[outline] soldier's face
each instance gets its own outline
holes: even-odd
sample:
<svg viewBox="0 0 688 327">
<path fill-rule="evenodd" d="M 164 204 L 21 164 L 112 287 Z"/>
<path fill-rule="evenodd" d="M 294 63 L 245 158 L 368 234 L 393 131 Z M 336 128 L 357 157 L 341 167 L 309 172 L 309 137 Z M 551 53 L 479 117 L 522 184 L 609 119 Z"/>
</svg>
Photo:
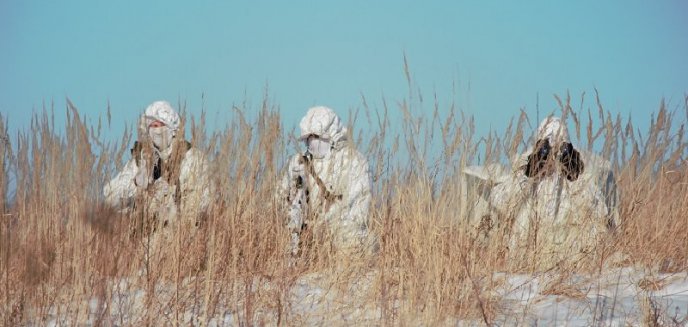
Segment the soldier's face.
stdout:
<svg viewBox="0 0 688 327">
<path fill-rule="evenodd" d="M 150 128 L 154 128 L 161 127 L 165 126 L 165 125 L 162 121 L 156 120 L 151 123 L 150 123 L 148 127 Z"/>
<path fill-rule="evenodd" d="M 329 154 L 331 146 L 329 140 L 320 137 L 316 135 L 311 135 L 306 139 L 306 144 L 308 148 L 309 153 L 311 153 L 315 159 L 321 159 L 325 157 Z"/>
<path fill-rule="evenodd" d="M 170 145 L 172 141 L 173 136 L 172 132 L 165 124 L 160 121 L 156 120 L 149 124 L 148 129 L 149 134 L 154 144 L 159 150 L 163 150 L 167 149 Z"/>
</svg>

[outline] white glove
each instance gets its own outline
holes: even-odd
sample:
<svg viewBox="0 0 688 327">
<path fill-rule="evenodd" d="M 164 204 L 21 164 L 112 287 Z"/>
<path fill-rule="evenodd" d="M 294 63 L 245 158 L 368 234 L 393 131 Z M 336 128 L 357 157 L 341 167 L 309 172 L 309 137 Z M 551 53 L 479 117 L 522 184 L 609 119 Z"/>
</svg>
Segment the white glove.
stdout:
<svg viewBox="0 0 688 327">
<path fill-rule="evenodd" d="M 306 169 L 305 164 L 299 162 L 301 158 L 300 157 L 296 157 L 292 162 L 290 166 L 291 170 L 290 172 L 291 174 L 292 179 L 294 179 L 299 176 L 303 178 L 305 177 Z"/>
<path fill-rule="evenodd" d="M 298 233 L 294 232 L 291 233 L 290 252 L 292 256 L 296 256 L 299 253 L 300 236 Z M 292 265 L 291 261 L 290 263 L 290 267 Z"/>
<path fill-rule="evenodd" d="M 290 205 L 288 211 L 288 215 L 289 221 L 287 227 L 292 231 L 300 232 L 303 222 L 303 210 L 305 198 L 305 194 L 303 189 L 296 190 L 295 196 Z"/>
<path fill-rule="evenodd" d="M 163 227 L 175 222 L 177 218 L 177 205 L 175 204 L 174 193 L 176 188 L 168 183 L 165 179 L 159 177 L 152 185 L 153 190 L 152 207 L 154 211 L 158 214 Z"/>
<path fill-rule="evenodd" d="M 161 201 L 169 194 L 173 191 L 173 188 L 162 178 L 157 179 L 154 184 L 155 194 L 155 198 Z"/>
<path fill-rule="evenodd" d="M 297 255 L 299 251 L 300 237 L 301 230 L 303 225 L 303 207 L 302 202 L 305 201 L 304 190 L 300 188 L 297 192 L 296 197 L 290 205 L 288 212 L 289 220 L 287 227 L 291 232 L 290 252 L 292 256 Z"/>
<path fill-rule="evenodd" d="M 148 166 L 145 160 L 141 160 L 141 164 L 139 168 L 138 166 L 138 171 L 134 179 L 134 182 L 137 187 L 145 189 L 147 188 L 151 177 L 148 170 Z"/>
</svg>

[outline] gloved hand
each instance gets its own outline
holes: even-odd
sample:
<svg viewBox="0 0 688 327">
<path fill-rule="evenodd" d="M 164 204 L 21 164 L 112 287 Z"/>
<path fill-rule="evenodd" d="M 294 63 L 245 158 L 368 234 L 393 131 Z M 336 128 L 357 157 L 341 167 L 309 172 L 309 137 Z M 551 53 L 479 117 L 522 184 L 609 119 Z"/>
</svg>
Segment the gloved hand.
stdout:
<svg viewBox="0 0 688 327">
<path fill-rule="evenodd" d="M 577 180 L 579 176 L 583 173 L 584 169 L 584 163 L 581 159 L 580 154 L 572 145 L 571 143 L 566 142 L 561 145 L 560 150 L 560 155 L 559 159 L 561 163 L 561 171 L 566 177 L 569 181 L 573 181 Z"/>
<path fill-rule="evenodd" d="M 173 191 L 173 187 L 168 184 L 163 178 L 158 178 L 160 179 L 156 180 L 153 186 L 155 191 L 154 195 L 156 199 L 161 200 L 163 199 L 169 194 Z"/>
<path fill-rule="evenodd" d="M 295 180 L 300 177 L 303 180 L 306 174 L 306 165 L 302 158 L 300 157 L 296 157 L 292 162 L 290 165 L 290 169 L 291 179 Z"/>
<path fill-rule="evenodd" d="M 525 175 L 528 177 L 533 177 L 538 175 L 547 174 L 542 172 L 546 167 L 551 150 L 552 152 L 551 146 L 548 139 L 544 139 L 537 141 L 532 153 L 527 157 L 528 162 L 525 171 Z"/>
<path fill-rule="evenodd" d="M 289 220 L 287 226 L 291 231 L 296 232 L 300 232 L 303 224 L 303 207 L 305 204 L 305 192 L 302 188 L 295 191 L 295 196 L 290 204 L 288 212 L 288 216 Z"/>
<path fill-rule="evenodd" d="M 151 209 L 158 214 L 159 222 L 164 227 L 174 223 L 177 218 L 177 211 L 178 209 L 174 198 L 175 186 L 171 185 L 163 178 L 159 178 L 151 185 L 153 193 L 153 196 L 150 202 L 149 210 Z"/>
<path fill-rule="evenodd" d="M 147 163 L 145 160 L 141 160 L 141 164 L 138 168 L 138 171 L 134 179 L 134 182 L 137 187 L 145 189 L 147 188 L 150 181 L 151 176 L 150 175 Z"/>
</svg>

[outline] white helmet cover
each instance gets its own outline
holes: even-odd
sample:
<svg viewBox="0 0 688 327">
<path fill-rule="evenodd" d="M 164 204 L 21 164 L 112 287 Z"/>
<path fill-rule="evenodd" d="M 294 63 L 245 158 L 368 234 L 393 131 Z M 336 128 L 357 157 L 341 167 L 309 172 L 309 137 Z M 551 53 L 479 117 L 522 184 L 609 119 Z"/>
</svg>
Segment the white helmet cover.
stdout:
<svg viewBox="0 0 688 327">
<path fill-rule="evenodd" d="M 347 129 L 343 125 L 340 119 L 332 109 L 322 106 L 317 106 L 309 109 L 305 116 L 301 120 L 299 125 L 301 130 L 300 140 L 305 140 L 311 135 L 316 135 L 322 138 L 329 140 L 333 145 L 341 141 L 346 140 L 346 135 Z"/>
<path fill-rule="evenodd" d="M 552 146 L 565 142 L 569 142 L 569 137 L 566 125 L 562 122 L 560 118 L 552 116 L 549 116 L 543 120 L 540 124 L 538 129 L 537 136 L 538 140 L 547 139 Z"/>
<path fill-rule="evenodd" d="M 165 125 L 167 127 L 173 131 L 176 132 L 179 127 L 180 123 L 180 117 L 178 113 L 173 109 L 169 102 L 165 101 L 155 101 L 147 107 L 144 113 L 141 117 L 140 123 L 143 130 L 147 130 L 147 127 L 153 122 L 157 120 L 163 122 Z"/>
</svg>

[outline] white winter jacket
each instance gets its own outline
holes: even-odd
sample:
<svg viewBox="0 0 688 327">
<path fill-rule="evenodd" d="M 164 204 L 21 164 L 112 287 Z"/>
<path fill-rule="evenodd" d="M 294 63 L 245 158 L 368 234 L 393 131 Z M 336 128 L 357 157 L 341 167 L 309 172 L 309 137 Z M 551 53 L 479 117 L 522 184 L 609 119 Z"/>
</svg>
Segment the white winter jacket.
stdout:
<svg viewBox="0 0 688 327">
<path fill-rule="evenodd" d="M 574 254 L 589 251 L 608 231 L 618 227 L 618 195 L 616 189 L 616 182 L 609 162 L 594 154 L 579 150 L 580 158 L 584 165 L 582 173 L 573 180 L 568 179 L 558 162 L 553 173 L 538 177 L 528 177 L 525 172 L 528 162 L 528 156 L 536 151 L 532 147 L 512 161 L 512 166 L 507 168 L 497 164 L 464 168 L 464 199 L 468 200 L 471 194 L 478 194 L 477 201 L 469 205 L 467 213 L 476 227 L 485 216 L 493 219 L 492 223 L 506 228 L 509 234 L 509 245 L 511 249 L 523 249 L 536 243 L 538 247 L 558 258 L 564 258 Z M 537 139 L 558 139 L 550 155 L 558 155 L 554 151 L 563 142 L 569 141 L 564 125 L 557 119 L 553 119 L 554 125 L 544 120 Z"/>
<path fill-rule="evenodd" d="M 515 162 L 512 172 L 500 180 L 491 190 L 489 197 L 490 204 L 502 218 L 511 216 L 515 219 L 512 231 L 515 238 L 524 241 L 537 230 L 544 235 L 539 238 L 558 246 L 567 246 L 573 249 L 582 250 L 594 244 L 609 228 L 616 225 L 618 214 L 615 201 L 615 194 L 609 193 L 616 186 L 608 162 L 593 154 L 581 151 L 581 156 L 586 165 L 584 170 L 577 180 L 570 181 L 558 171 L 550 176 L 537 180 L 526 177 L 522 168 L 525 162 L 525 155 Z"/>
<path fill-rule="evenodd" d="M 174 222 L 179 218 L 186 223 L 195 223 L 201 213 L 207 210 L 211 200 L 210 193 L 211 186 L 209 182 L 208 163 L 202 152 L 195 148 L 190 148 L 185 153 L 181 162 L 178 185 L 168 183 L 164 177 L 157 178 L 145 189 L 135 185 L 135 177 L 139 170 L 135 157 L 129 160 L 122 171 L 103 188 L 106 204 L 126 212 L 132 208 L 136 196 L 145 192 L 148 200 L 148 210 L 155 213 L 164 218 L 167 223 Z M 174 199 L 179 186 L 180 188 L 178 202 Z M 166 165 L 167 161 L 161 159 L 162 165 Z"/>
<path fill-rule="evenodd" d="M 345 128 L 336 114 L 328 107 L 312 107 L 301 121 L 301 139 L 305 140 L 310 135 L 317 135 L 331 143 L 330 153 L 319 159 L 309 159 L 312 170 L 307 168 L 300 161 L 304 155 L 298 154 L 290 158 L 287 169 L 279 185 L 278 195 L 281 202 L 287 206 L 291 206 L 290 194 L 294 194 L 293 190 L 295 182 L 300 176 L 307 195 L 306 212 L 303 217 L 303 223 L 316 234 L 328 236 L 338 250 L 357 251 L 372 244 L 368 229 L 368 219 L 371 200 L 371 181 L 368 163 L 364 156 L 348 144 Z M 290 228 L 295 228 L 294 223 L 290 217 Z M 318 177 L 322 182 L 318 182 Z"/>
<path fill-rule="evenodd" d="M 343 149 L 331 152 L 328 157 L 311 161 L 314 171 L 326 187 L 328 192 L 338 198 L 327 201 L 314 176 L 310 176 L 306 172 L 304 185 L 308 191 L 308 207 L 310 222 L 307 217 L 304 223 L 315 231 L 324 232 L 331 236 L 335 247 L 342 249 L 353 249 L 365 245 L 368 240 L 368 219 L 371 197 L 370 175 L 367 160 L 357 151 L 348 147 Z M 288 168 L 280 184 L 280 190 L 281 198 L 288 204 L 287 195 L 293 180 L 297 177 L 294 172 L 298 171 L 299 159 L 302 155 L 295 155 L 290 160 Z"/>
</svg>

